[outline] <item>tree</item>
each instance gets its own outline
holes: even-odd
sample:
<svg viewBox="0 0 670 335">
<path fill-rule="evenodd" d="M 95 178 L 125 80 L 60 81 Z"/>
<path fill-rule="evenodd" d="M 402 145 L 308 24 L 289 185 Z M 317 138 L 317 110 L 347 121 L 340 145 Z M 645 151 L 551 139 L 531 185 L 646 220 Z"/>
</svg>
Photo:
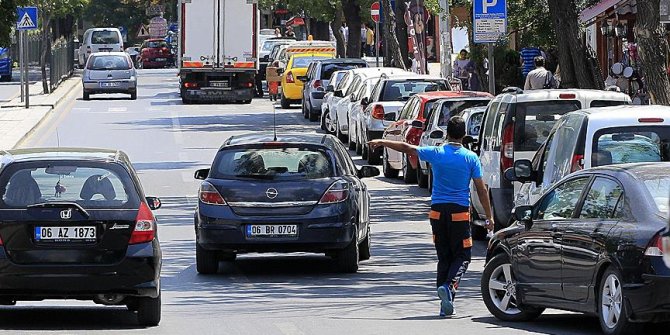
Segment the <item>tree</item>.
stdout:
<svg viewBox="0 0 670 335">
<path fill-rule="evenodd" d="M 382 0 L 384 19 L 385 40 L 384 44 L 388 46 L 387 50 L 389 51 L 390 55 L 385 55 L 386 61 L 385 60 L 386 65 L 398 67 L 406 70 L 407 68 L 404 60 L 403 60 L 399 42 L 396 33 L 396 18 L 395 13 L 391 6 L 390 0 Z"/>
<path fill-rule="evenodd" d="M 146 14 L 144 8 L 150 5 L 163 3 L 161 1 L 155 0 L 91 0 L 84 9 L 84 17 L 95 26 L 106 27 L 115 27 L 122 26 L 128 28 L 128 41 L 131 43 L 137 40 L 136 36 L 139 29 L 142 24 L 147 23 L 150 18 Z M 166 14 L 172 13 L 174 5 L 170 4 L 165 7 Z"/>
<path fill-rule="evenodd" d="M 642 65 L 647 89 L 651 96 L 652 102 L 656 104 L 666 105 L 670 105 L 670 81 L 668 77 L 668 70 L 666 65 L 668 61 L 668 53 L 669 47 L 662 27 L 660 23 L 659 8 L 659 0 L 637 1 L 637 18 L 634 30 L 637 43 L 639 47 L 639 53 Z"/>
</svg>

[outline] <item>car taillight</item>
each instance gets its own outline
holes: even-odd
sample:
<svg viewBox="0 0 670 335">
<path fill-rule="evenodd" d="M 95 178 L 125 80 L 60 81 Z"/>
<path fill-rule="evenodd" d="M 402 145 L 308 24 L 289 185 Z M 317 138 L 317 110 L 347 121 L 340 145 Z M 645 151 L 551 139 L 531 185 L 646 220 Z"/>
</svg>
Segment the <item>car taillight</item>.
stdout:
<svg viewBox="0 0 670 335">
<path fill-rule="evenodd" d="M 185 88 L 197 88 L 198 86 L 198 84 L 194 82 L 186 82 L 184 85 Z"/>
<path fill-rule="evenodd" d="M 321 81 L 319 80 L 315 80 L 313 83 L 313 88 L 317 88 L 322 87 Z"/>
<path fill-rule="evenodd" d="M 583 169 L 584 163 L 583 158 L 584 160 L 584 156 L 582 155 L 574 155 L 571 162 L 571 172 L 575 172 Z"/>
<path fill-rule="evenodd" d="M 640 123 L 660 123 L 664 122 L 664 119 L 662 118 L 639 118 L 638 121 Z"/>
<path fill-rule="evenodd" d="M 663 243 L 662 238 L 660 233 L 654 236 L 647 247 L 644 254 L 647 256 L 663 256 Z"/>
<path fill-rule="evenodd" d="M 213 185 L 208 182 L 203 182 L 200 187 L 199 194 L 199 200 L 206 204 L 217 205 L 226 205 L 225 201 L 218 191 Z"/>
<path fill-rule="evenodd" d="M 155 219 L 153 214 L 151 210 L 145 202 L 141 202 L 139 210 L 137 215 L 136 220 L 135 226 L 130 238 L 129 244 L 133 244 L 144 243 L 152 241 L 155 237 Z"/>
<path fill-rule="evenodd" d="M 384 116 L 384 109 L 382 105 L 375 105 L 372 110 L 371 116 L 375 119 L 383 120 Z"/>
<path fill-rule="evenodd" d="M 341 202 L 347 199 L 349 194 L 349 187 L 347 182 L 341 181 L 333 183 L 320 199 L 319 204 L 329 204 Z"/>
<path fill-rule="evenodd" d="M 561 93 L 563 94 L 559 94 L 559 98 L 562 99 L 575 99 L 576 97 L 576 95 L 572 93 Z"/>
<path fill-rule="evenodd" d="M 514 123 L 511 123 L 504 128 L 502 139 L 501 152 L 501 160 L 502 172 L 509 168 L 513 167 L 514 149 Z"/>
<path fill-rule="evenodd" d="M 293 83 L 295 82 L 294 77 L 292 73 L 293 72 L 288 72 L 286 75 L 286 82 L 289 83 Z"/>
<path fill-rule="evenodd" d="M 162 50 L 162 52 L 166 53 L 170 50 L 166 47 L 164 47 L 160 50 Z"/>
</svg>

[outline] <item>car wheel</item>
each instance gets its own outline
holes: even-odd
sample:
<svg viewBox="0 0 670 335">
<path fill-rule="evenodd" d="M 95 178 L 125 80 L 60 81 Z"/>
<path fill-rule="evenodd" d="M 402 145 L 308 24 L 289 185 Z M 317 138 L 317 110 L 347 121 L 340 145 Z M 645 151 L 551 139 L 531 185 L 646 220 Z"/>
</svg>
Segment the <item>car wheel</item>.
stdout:
<svg viewBox="0 0 670 335">
<path fill-rule="evenodd" d="M 363 148 L 362 139 L 360 135 L 356 137 L 355 150 L 356 154 L 361 155 L 362 155 L 363 151 Z M 363 159 L 365 159 L 364 157 Z"/>
<path fill-rule="evenodd" d="M 139 60 L 141 61 L 138 61 L 138 69 L 142 69 L 144 68 L 143 61 Z"/>
<path fill-rule="evenodd" d="M 192 100 L 188 99 L 183 96 L 182 97 L 182 104 L 187 105 L 187 104 L 191 104 L 192 102 Z"/>
<path fill-rule="evenodd" d="M 486 265 L 482 274 L 481 285 L 481 293 L 485 304 L 488 310 L 497 318 L 503 321 L 527 321 L 535 319 L 543 312 L 542 308 L 529 307 L 520 305 L 517 300 L 516 289 L 516 280 L 514 276 L 509 258 L 506 254 L 499 254 L 490 260 Z"/>
<path fill-rule="evenodd" d="M 403 155 L 403 179 L 406 184 L 413 184 L 417 182 L 416 177 L 417 177 L 416 170 L 412 168 L 412 167 L 409 160 L 409 156 L 404 154 Z"/>
<path fill-rule="evenodd" d="M 505 228 L 502 218 L 500 214 L 501 213 L 496 212 L 495 206 L 493 200 L 493 198 L 489 195 L 490 197 L 489 202 L 490 200 L 490 205 L 492 213 L 493 214 L 495 223 L 494 224 L 494 232 L 496 232 L 504 228 Z"/>
<path fill-rule="evenodd" d="M 485 240 L 488 232 L 486 228 L 480 226 L 475 224 L 474 221 L 479 217 L 478 214 L 475 209 L 474 206 L 470 205 L 470 210 L 469 221 L 471 229 L 472 237 L 475 240 Z"/>
<path fill-rule="evenodd" d="M 83 91 L 83 100 L 87 101 L 90 100 L 90 93 L 85 91 Z"/>
<path fill-rule="evenodd" d="M 280 100 L 280 104 L 283 110 L 284 109 L 289 109 L 290 107 L 290 102 L 286 99 L 284 95 L 282 93 Z"/>
<path fill-rule="evenodd" d="M 137 98 L 137 92 L 135 91 L 133 92 L 131 92 L 130 95 L 130 99 L 132 100 L 136 100 Z"/>
<path fill-rule="evenodd" d="M 301 107 L 303 118 L 307 119 L 308 118 L 309 118 L 308 112 L 306 106 L 304 99 L 301 103 Z"/>
<path fill-rule="evenodd" d="M 156 326 L 160 323 L 161 317 L 161 296 L 160 291 L 158 297 L 154 298 L 138 298 L 137 313 L 138 323 L 143 326 Z"/>
<path fill-rule="evenodd" d="M 221 255 L 220 259 L 223 261 L 228 262 L 234 262 L 236 259 L 237 254 L 233 252 L 222 252 Z"/>
<path fill-rule="evenodd" d="M 371 243 L 370 230 L 368 226 L 367 233 L 367 234 L 365 238 L 359 245 L 359 260 L 366 260 L 370 259 L 371 255 Z"/>
<path fill-rule="evenodd" d="M 210 251 L 203 248 L 196 242 L 196 268 L 198 273 L 203 274 L 213 274 L 217 273 L 219 265 L 219 260 L 215 251 Z"/>
<path fill-rule="evenodd" d="M 308 117 L 310 122 L 314 122 L 318 121 L 320 117 L 321 116 L 316 113 L 313 113 L 312 110 L 311 106 L 308 110 Z"/>
<path fill-rule="evenodd" d="M 361 142 L 362 142 L 361 155 L 363 160 L 367 160 L 369 156 L 369 148 L 367 144 L 367 139 L 362 139 Z"/>
<path fill-rule="evenodd" d="M 338 267 L 341 272 L 348 273 L 356 273 L 358 269 L 359 261 L 359 245 L 357 239 L 357 229 L 356 229 L 353 240 L 351 242 L 347 247 L 337 253 L 336 260 L 337 258 Z"/>
<path fill-rule="evenodd" d="M 383 149 L 383 157 L 382 162 L 383 168 L 382 166 L 384 176 L 387 178 L 397 178 L 399 174 L 399 170 L 393 169 L 388 162 L 388 158 L 386 149 Z"/>
<path fill-rule="evenodd" d="M 335 131 L 338 138 L 343 144 L 347 144 L 348 142 L 348 136 L 342 133 L 340 129 L 339 130 L 339 125 L 336 123 L 334 123 Z"/>
<path fill-rule="evenodd" d="M 355 150 L 356 148 L 356 142 L 353 141 L 351 128 L 349 128 L 347 139 L 348 141 L 348 146 L 349 150 Z"/>
<path fill-rule="evenodd" d="M 252 100 L 253 99 L 246 99 L 248 100 L 244 100 L 243 99 L 242 104 L 251 104 Z"/>
<path fill-rule="evenodd" d="M 418 186 L 421 188 L 427 188 L 428 186 L 428 176 L 425 174 L 424 174 L 420 165 L 420 163 L 416 170 L 417 172 L 417 177 L 416 175 Z"/>
<path fill-rule="evenodd" d="M 631 334 L 636 334 L 640 324 L 631 323 L 627 318 L 628 312 L 628 308 L 623 295 L 622 289 L 621 274 L 611 265 L 603 275 L 599 286 L 598 315 L 601 327 L 603 333 L 608 335 Z"/>
<path fill-rule="evenodd" d="M 322 111 L 322 114 L 320 118 L 320 126 L 321 130 L 323 130 L 327 132 L 325 133 L 329 133 L 328 129 L 326 125 L 326 115 L 327 111 Z"/>
</svg>

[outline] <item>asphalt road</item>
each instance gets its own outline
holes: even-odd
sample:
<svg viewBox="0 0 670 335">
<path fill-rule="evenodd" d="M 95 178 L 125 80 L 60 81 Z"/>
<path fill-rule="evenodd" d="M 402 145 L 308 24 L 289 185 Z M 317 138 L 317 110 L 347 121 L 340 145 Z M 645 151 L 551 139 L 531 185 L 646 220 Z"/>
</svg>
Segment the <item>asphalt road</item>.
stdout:
<svg viewBox="0 0 670 335">
<path fill-rule="evenodd" d="M 528 323 L 503 323 L 492 317 L 482 302 L 479 287 L 486 244 L 475 242 L 473 262 L 461 285 L 456 301 L 456 316 L 449 319 L 438 318 L 439 304 L 434 287 L 436 263 L 427 216 L 429 200 L 427 190 L 379 177 L 367 180 L 372 198 L 372 258 L 362 263 L 358 274 L 338 274 L 331 259 L 318 255 L 244 255 L 233 265 L 222 267 L 218 275 L 208 276 L 198 275 L 195 269 L 193 212 L 198 184 L 192 177 L 194 170 L 208 166 L 221 143 L 231 135 L 272 129 L 273 104 L 267 99 L 254 100 L 251 105 L 182 105 L 177 93 L 178 84 L 175 70 L 141 70 L 138 100 L 132 102 L 122 95 L 96 96 L 90 101 L 82 101 L 78 90 L 22 146 L 77 146 L 118 148 L 128 153 L 139 173 L 147 194 L 161 197 L 164 207 L 157 211 L 163 256 L 162 282 L 163 312 L 161 326 L 147 329 L 136 327 L 134 316 L 123 307 L 106 307 L 87 302 L 69 301 L 20 302 L 16 307 L 0 307 L 0 328 L 15 333 L 33 333 L 52 330 L 65 334 L 111 331 L 165 334 L 446 334 L 598 334 L 599 328 L 596 318 L 557 311 L 548 311 L 536 321 Z M 285 110 L 277 109 L 278 132 L 315 132 L 319 127 L 304 120 L 297 109 Z"/>
</svg>

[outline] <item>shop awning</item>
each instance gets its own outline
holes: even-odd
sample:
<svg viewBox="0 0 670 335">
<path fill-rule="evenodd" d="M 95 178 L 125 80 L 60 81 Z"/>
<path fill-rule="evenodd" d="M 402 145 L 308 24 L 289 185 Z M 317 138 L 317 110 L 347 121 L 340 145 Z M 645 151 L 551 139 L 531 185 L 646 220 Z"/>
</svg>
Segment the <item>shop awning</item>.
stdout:
<svg viewBox="0 0 670 335">
<path fill-rule="evenodd" d="M 603 0 L 595 5 L 585 9 L 579 14 L 579 19 L 582 24 L 586 24 L 590 23 L 597 17 L 605 13 L 609 10 L 614 8 L 614 6 L 621 7 L 632 1 L 628 0 Z"/>
<path fill-rule="evenodd" d="M 304 25 L 305 23 L 303 18 L 299 17 L 293 17 L 286 22 L 286 26 L 293 26 Z"/>
</svg>

